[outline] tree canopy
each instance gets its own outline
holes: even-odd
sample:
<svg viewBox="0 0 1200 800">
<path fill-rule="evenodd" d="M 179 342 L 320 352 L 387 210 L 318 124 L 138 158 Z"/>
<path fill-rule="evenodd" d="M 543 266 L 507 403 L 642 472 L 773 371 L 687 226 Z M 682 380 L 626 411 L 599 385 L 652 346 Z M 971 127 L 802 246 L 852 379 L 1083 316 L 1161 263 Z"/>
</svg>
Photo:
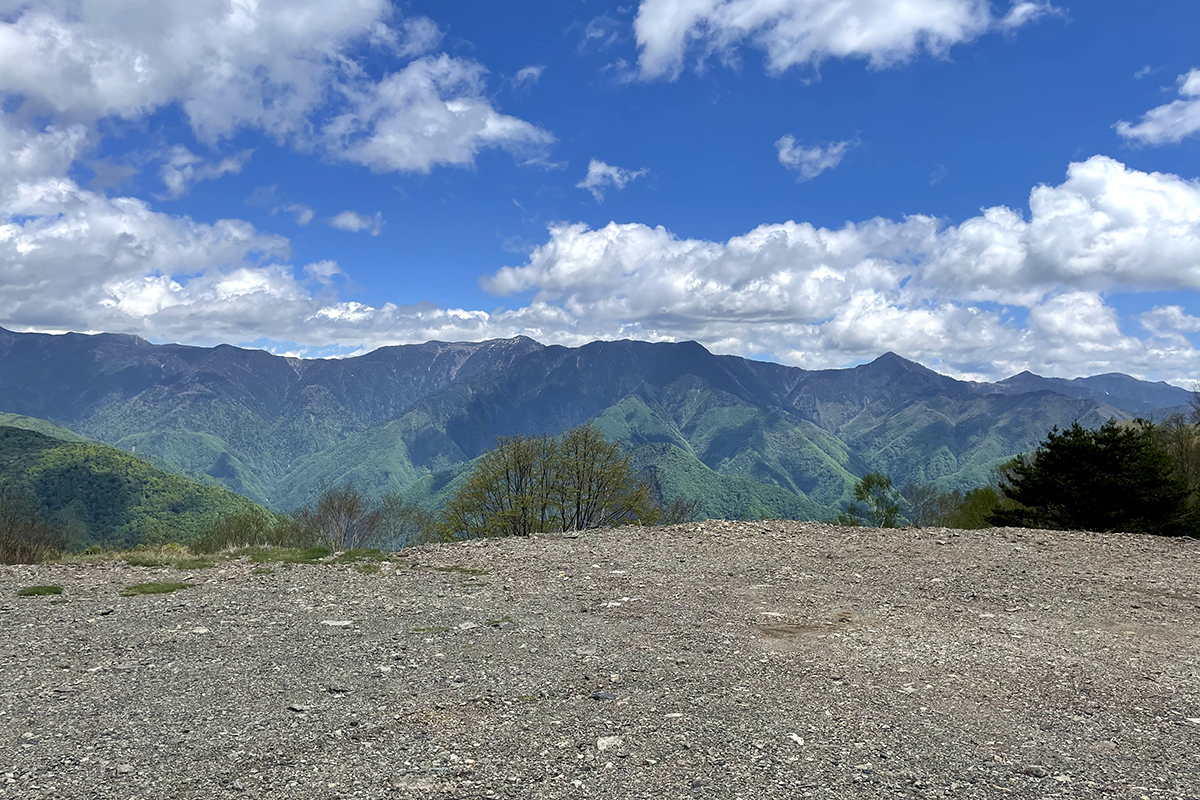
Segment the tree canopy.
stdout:
<svg viewBox="0 0 1200 800">
<path fill-rule="evenodd" d="M 591 424 L 570 429 L 559 436 L 513 436 L 500 438 L 496 448 L 482 455 L 457 493 L 445 504 L 439 528 L 444 539 L 459 539 L 588 529 L 631 523 L 655 523 L 661 515 L 649 483 L 639 478 L 631 466 L 630 457 L 619 443 L 610 442 Z"/>
<path fill-rule="evenodd" d="M 1147 532 L 1174 535 L 1186 533 L 1196 528 L 1190 510 L 1188 482 L 1164 442 L 1162 432 L 1148 423 L 1124 425 L 1111 421 L 1092 431 L 1076 423 L 1065 430 L 1054 429 L 1034 454 L 1018 456 L 1007 468 L 1002 493 L 1016 505 L 998 508 L 990 515 L 992 524 L 1070 530 Z"/>
</svg>

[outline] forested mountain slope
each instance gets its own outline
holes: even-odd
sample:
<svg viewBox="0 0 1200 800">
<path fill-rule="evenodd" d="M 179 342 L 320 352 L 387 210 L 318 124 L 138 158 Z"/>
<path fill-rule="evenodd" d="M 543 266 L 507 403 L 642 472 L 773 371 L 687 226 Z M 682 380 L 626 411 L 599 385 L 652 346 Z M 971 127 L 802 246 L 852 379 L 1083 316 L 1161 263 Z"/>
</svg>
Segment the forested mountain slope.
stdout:
<svg viewBox="0 0 1200 800">
<path fill-rule="evenodd" d="M 184 470 L 206 474 L 245 496 L 284 510 L 297 506 L 321 486 L 355 479 L 374 491 L 395 490 L 434 506 L 464 468 L 501 435 L 556 432 L 593 419 L 610 437 L 627 441 L 640 468 L 653 470 L 668 493 L 698 497 L 707 516 L 820 516 L 842 501 L 856 478 L 872 470 L 886 471 L 896 483 L 934 482 L 945 488 L 967 488 L 987 481 L 997 463 L 1036 446 L 1052 426 L 1128 418 L 1187 398 L 1185 390 L 1121 376 L 1065 381 L 1020 375 L 999 384 L 974 384 L 949 378 L 890 353 L 853 369 L 812 371 L 710 353 L 697 343 L 596 342 L 577 348 L 545 346 L 526 338 L 455 344 L 437 342 L 385 348 L 352 359 L 304 360 L 226 346 L 203 348 L 153 344 L 131 336 L 17 334 L 0 330 L 0 410 L 40 418 Z"/>
<path fill-rule="evenodd" d="M 108 445 L 58 438 L 24 427 L 0 425 L 0 492 L 36 509 L 48 520 L 64 529 L 68 545 L 77 549 L 96 544 L 112 547 L 129 547 L 156 541 L 187 541 L 199 535 L 223 515 L 247 512 L 255 506 L 248 499 L 222 488 L 204 485 L 161 470 L 142 460 Z"/>
</svg>

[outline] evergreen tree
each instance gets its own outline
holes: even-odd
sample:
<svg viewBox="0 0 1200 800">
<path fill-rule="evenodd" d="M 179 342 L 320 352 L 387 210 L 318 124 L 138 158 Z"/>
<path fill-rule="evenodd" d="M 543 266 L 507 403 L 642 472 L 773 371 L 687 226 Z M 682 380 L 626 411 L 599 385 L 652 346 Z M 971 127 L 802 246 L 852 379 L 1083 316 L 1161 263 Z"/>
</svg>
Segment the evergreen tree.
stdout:
<svg viewBox="0 0 1200 800">
<path fill-rule="evenodd" d="M 1088 430 L 1076 423 L 1062 432 L 1055 428 L 1034 454 L 1018 456 L 1007 469 L 1003 494 L 1017 506 L 998 509 L 991 514 L 992 524 L 1071 530 L 1149 532 L 1169 535 L 1186 533 L 1191 526 L 1187 512 L 1187 485 L 1153 427 L 1147 423 L 1123 426 L 1111 421 L 1097 430 Z"/>
</svg>

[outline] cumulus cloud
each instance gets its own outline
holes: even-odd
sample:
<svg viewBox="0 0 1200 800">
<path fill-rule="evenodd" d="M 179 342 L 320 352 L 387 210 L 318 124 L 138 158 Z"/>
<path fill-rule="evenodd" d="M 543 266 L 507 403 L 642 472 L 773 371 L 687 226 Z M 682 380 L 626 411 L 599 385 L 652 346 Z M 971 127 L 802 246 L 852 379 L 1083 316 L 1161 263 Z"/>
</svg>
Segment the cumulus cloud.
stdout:
<svg viewBox="0 0 1200 800">
<path fill-rule="evenodd" d="M 484 90 L 485 68 L 471 60 L 426 55 L 442 38 L 437 25 L 425 17 L 396 18 L 390 0 L 361 0 L 345 5 L 311 0 L 262 0 L 252 3 L 202 0 L 186 3 L 119 2 L 115 0 L 73 0 L 68 11 L 58 0 L 34 0 L 16 5 L 0 23 L 0 91 L 26 122 L 49 117 L 60 125 L 92 124 L 105 118 L 138 119 L 173 103 L 182 108 L 198 140 L 213 146 L 244 128 L 255 129 L 302 149 L 327 148 L 330 157 L 363 163 L 379 171 L 426 171 L 438 164 L 469 165 L 477 153 L 492 146 L 518 151 L 547 146 L 554 138 L 537 126 L 497 111 Z M 363 45 L 388 49 L 396 57 L 417 59 L 375 80 L 354 57 Z"/>
<path fill-rule="evenodd" d="M 1149 145 L 1160 145 L 1178 143 L 1200 131 L 1200 69 L 1194 69 L 1177 78 L 1179 99 L 1148 111 L 1138 123 L 1123 121 L 1116 123 L 1115 128 L 1123 138 Z"/>
<path fill-rule="evenodd" d="M 38 179 L 65 173 L 70 166 L 87 146 L 90 137 L 88 129 L 84 125 L 49 126 L 40 131 L 33 131 L 14 124 L 4 115 L 0 113 L 0 193 L 11 190 L 22 180 Z"/>
<path fill-rule="evenodd" d="M 968 42 L 991 30 L 1011 31 L 1057 10 L 1047 2 L 1020 0 L 1011 4 L 1005 14 L 995 17 L 989 0 L 912 0 L 903 3 L 881 0 L 642 0 L 633 26 L 639 49 L 640 76 L 645 79 L 676 78 L 683 69 L 688 50 L 697 51 L 701 60 L 713 54 L 729 60 L 739 45 L 747 43 L 766 52 L 768 70 L 777 74 L 797 65 L 817 65 L 827 58 L 863 58 L 876 68 L 911 59 L 922 51 L 939 56 L 956 44 Z"/>
<path fill-rule="evenodd" d="M 373 236 L 377 236 L 382 232 L 383 220 L 381 212 L 376 212 L 372 217 L 350 210 L 345 210 L 331 218 L 329 223 L 332 227 L 349 232 L 357 232 L 368 231 Z"/>
<path fill-rule="evenodd" d="M 1187 313 L 1181 306 L 1174 305 L 1156 307 L 1139 315 L 1138 320 L 1141 326 L 1147 331 L 1154 336 L 1173 341 L 1180 344 L 1187 344 L 1187 334 L 1200 333 L 1200 318 Z"/>
<path fill-rule="evenodd" d="M 603 202 L 607 189 L 623 190 L 630 182 L 647 174 L 647 169 L 641 169 L 633 170 L 610 165 L 598 159 L 590 159 L 587 174 L 583 180 L 576 184 L 576 188 L 584 189 L 590 192 L 597 202 Z"/>
<path fill-rule="evenodd" d="M 849 141 L 832 142 L 826 145 L 814 145 L 808 148 L 796 141 L 792 135 L 787 134 L 774 143 L 777 149 L 779 162 L 787 168 L 799 172 L 798 180 L 802 182 L 811 180 L 827 170 L 837 167 L 841 162 L 846 154 L 857 143 Z"/>
<path fill-rule="evenodd" d="M 365 165 L 377 172 L 406 171 L 427 173 L 437 164 L 470 165 L 482 149 L 500 147 L 531 161 L 540 159 L 555 137 L 543 129 L 518 118 L 498 113 L 485 94 L 484 69 L 480 64 L 444 55 L 419 59 L 376 83 L 344 89 L 351 110 L 335 117 L 322 131 L 323 144 L 335 158 Z"/>
<path fill-rule="evenodd" d="M 662 228 L 614 223 L 594 231 L 581 224 L 553 226 L 548 242 L 533 251 L 526 265 L 502 269 L 483 282 L 496 295 L 530 296 L 532 303 L 569 310 L 576 326 L 642 338 L 695 338 L 730 353 L 767 353 L 804 366 L 833 366 L 890 349 L 964 374 L 980 369 L 994 376 L 1027 368 L 1061 375 L 1118 369 L 1135 373 L 1181 376 L 1200 366 L 1200 354 L 1178 337 L 1139 339 L 1122 334 L 1107 294 L 1164 289 L 1200 290 L 1200 184 L 1171 175 L 1138 172 L 1104 156 L 1071 165 L 1065 182 L 1032 190 L 1028 218 L 1013 209 L 995 206 L 955 226 L 927 216 L 871 220 L 830 229 L 794 222 L 762 226 L 725 242 L 678 238 Z M 1006 306 L 1024 308 L 1023 316 L 1004 311 Z"/>
<path fill-rule="evenodd" d="M 866 220 L 829 229 L 802 222 L 766 224 L 724 241 L 680 237 L 663 228 L 637 224 L 556 224 L 520 264 L 499 269 L 481 282 L 487 291 L 510 299 L 510 307 L 492 311 L 352 302 L 337 296 L 341 267 L 331 261 L 292 267 L 287 240 L 233 219 L 206 224 L 158 213 L 138 199 L 105 197 L 64 178 L 35 175 L 71 137 L 47 136 L 26 160 L 31 176 L 6 185 L 0 203 L 0 325 L 16 329 L 129 331 L 158 339 L 198 342 L 271 340 L 346 351 L 428 339 L 457 340 L 528 335 L 540 340 L 575 345 L 594 339 L 698 340 L 718 352 L 762 356 L 810 368 L 844 366 L 892 350 L 956 375 L 997 378 L 1029 368 L 1047 374 L 1074 375 L 1114 371 L 1187 382 L 1200 370 L 1200 355 L 1190 339 L 1200 332 L 1200 319 L 1178 305 L 1161 305 L 1138 317 L 1145 335 L 1125 333 L 1112 298 L 1123 292 L 1200 289 L 1200 184 L 1173 175 L 1139 172 L 1103 156 L 1071 165 L 1062 183 L 1033 188 L 1027 213 L 997 205 L 955 225 L 929 216 Z"/>
<path fill-rule="evenodd" d="M 327 285 L 333 282 L 336 276 L 344 276 L 345 274 L 336 261 L 330 260 L 323 260 L 323 261 L 311 263 L 304 267 L 304 272 L 312 279 L 323 285 Z"/>
</svg>

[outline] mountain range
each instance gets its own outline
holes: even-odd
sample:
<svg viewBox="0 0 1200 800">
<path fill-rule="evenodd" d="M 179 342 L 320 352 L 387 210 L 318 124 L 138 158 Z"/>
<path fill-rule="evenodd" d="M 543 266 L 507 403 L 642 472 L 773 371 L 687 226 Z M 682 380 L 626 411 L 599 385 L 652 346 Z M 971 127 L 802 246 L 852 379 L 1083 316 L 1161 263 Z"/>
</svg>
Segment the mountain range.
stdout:
<svg viewBox="0 0 1200 800">
<path fill-rule="evenodd" d="M 1114 374 L 1067 380 L 1024 373 L 996 383 L 972 383 L 951 378 L 890 353 L 855 368 L 814 371 L 711 353 L 697 343 L 596 342 L 577 348 L 542 345 L 526 337 L 471 343 L 429 343 L 381 348 L 362 356 L 336 359 L 299 359 L 225 345 L 210 348 L 151 343 L 135 336 L 15 333 L 0 328 L 0 411 L 38 418 L 282 511 L 295 508 L 324 486 L 354 481 L 376 493 L 395 491 L 426 507 L 437 507 L 473 460 L 506 434 L 554 433 L 591 420 L 609 437 L 627 443 L 637 468 L 654 471 L 667 495 L 691 497 L 705 517 L 825 517 L 849 496 L 855 480 L 871 470 L 887 473 L 897 485 L 929 482 L 950 490 L 990 483 L 997 465 L 1036 446 L 1053 426 L 1164 415 L 1187 405 L 1191 393 L 1178 387 Z"/>
</svg>

